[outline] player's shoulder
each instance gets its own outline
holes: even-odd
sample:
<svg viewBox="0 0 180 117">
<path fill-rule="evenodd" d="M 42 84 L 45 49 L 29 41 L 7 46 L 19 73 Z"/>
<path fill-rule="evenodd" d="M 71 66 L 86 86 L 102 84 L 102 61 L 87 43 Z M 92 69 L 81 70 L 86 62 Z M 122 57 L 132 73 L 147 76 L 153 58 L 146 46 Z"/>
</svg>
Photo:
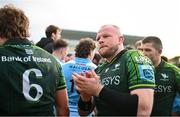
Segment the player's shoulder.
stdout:
<svg viewBox="0 0 180 117">
<path fill-rule="evenodd" d="M 164 67 L 168 69 L 171 69 L 172 70 L 180 73 L 180 68 L 179 68 L 175 65 L 169 62 L 163 61 L 164 63 Z"/>
<path fill-rule="evenodd" d="M 68 66 L 76 63 L 75 60 L 71 60 L 69 61 L 64 63 L 62 66 Z"/>
<path fill-rule="evenodd" d="M 134 49 L 129 49 L 131 50 L 127 50 L 125 53 L 126 56 L 144 56 L 142 52 L 138 50 Z"/>
<path fill-rule="evenodd" d="M 57 60 L 52 54 L 41 48 L 37 46 L 33 45 L 32 50 L 33 50 L 33 54 L 34 58 L 37 58 L 37 60 L 41 60 L 45 63 L 52 63 L 52 65 L 58 65 L 58 67 L 61 66 L 57 64 L 60 64 Z"/>
<path fill-rule="evenodd" d="M 69 69 L 71 66 L 75 65 L 76 61 L 75 63 L 75 60 L 71 60 L 67 62 L 66 61 L 63 65 L 62 63 L 62 69 L 65 70 Z"/>
<path fill-rule="evenodd" d="M 133 61 L 135 63 L 142 64 L 146 63 L 147 64 L 152 64 L 151 60 L 147 57 L 140 51 L 139 50 L 131 49 L 132 50 L 128 50 L 125 54 L 125 59 L 128 61 Z"/>
</svg>

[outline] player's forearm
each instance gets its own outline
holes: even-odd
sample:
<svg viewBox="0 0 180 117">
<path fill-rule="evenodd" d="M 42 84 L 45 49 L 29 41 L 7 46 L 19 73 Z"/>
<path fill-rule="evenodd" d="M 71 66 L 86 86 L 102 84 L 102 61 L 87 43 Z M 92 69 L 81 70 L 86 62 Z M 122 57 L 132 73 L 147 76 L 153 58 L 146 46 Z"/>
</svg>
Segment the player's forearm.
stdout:
<svg viewBox="0 0 180 117">
<path fill-rule="evenodd" d="M 138 101 L 138 97 L 137 95 L 133 95 L 124 93 L 120 93 L 111 89 L 106 88 L 104 87 L 101 91 L 99 95 L 99 99 L 103 101 L 109 105 L 111 109 L 112 107 L 115 112 L 116 110 L 118 114 L 119 112 L 119 115 L 128 115 L 135 116 L 137 113 Z"/>
<path fill-rule="evenodd" d="M 56 91 L 55 99 L 56 103 L 57 113 L 59 116 L 69 116 L 69 109 L 68 104 L 69 106 L 68 101 L 67 90 L 65 89 L 60 90 Z"/>
<path fill-rule="evenodd" d="M 66 108 L 57 108 L 57 115 L 60 116 L 69 116 L 69 108 L 68 107 Z"/>
<path fill-rule="evenodd" d="M 131 94 L 135 94 L 138 95 L 139 100 L 138 105 L 137 117 L 138 116 L 144 116 L 149 117 L 151 115 L 153 104 L 154 90 L 152 89 L 137 89 L 133 91 L 132 90 Z"/>
</svg>

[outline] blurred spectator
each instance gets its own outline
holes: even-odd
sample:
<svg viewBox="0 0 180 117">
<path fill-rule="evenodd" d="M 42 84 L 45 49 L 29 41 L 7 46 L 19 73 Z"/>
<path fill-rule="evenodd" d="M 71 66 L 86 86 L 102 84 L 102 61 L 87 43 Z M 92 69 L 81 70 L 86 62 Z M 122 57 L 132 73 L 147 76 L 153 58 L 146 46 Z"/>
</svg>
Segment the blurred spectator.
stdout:
<svg viewBox="0 0 180 117">
<path fill-rule="evenodd" d="M 102 60 L 103 59 L 100 54 L 96 52 L 92 61 L 92 62 L 98 66 L 98 65 Z"/>
<path fill-rule="evenodd" d="M 180 68 L 180 56 L 176 56 L 170 59 L 169 58 L 169 62 L 170 62 Z"/>
<path fill-rule="evenodd" d="M 69 53 L 64 57 L 64 61 L 67 62 L 74 59 L 75 57 L 75 56 L 73 53 Z"/>
<path fill-rule="evenodd" d="M 42 39 L 38 42 L 37 43 L 36 45 L 42 48 L 50 53 L 52 53 L 53 49 L 52 51 L 53 47 L 53 45 L 54 41 L 61 38 L 61 34 L 62 30 L 58 27 L 54 25 L 49 25 L 46 29 L 45 31 L 46 37 L 40 38 Z"/>
<path fill-rule="evenodd" d="M 66 41 L 63 39 L 58 39 L 54 42 L 53 47 L 53 52 L 52 53 L 60 64 L 63 65 L 61 64 L 65 63 L 64 58 L 67 54 L 69 50 L 68 44 L 67 41 Z"/>
<path fill-rule="evenodd" d="M 162 59 L 167 62 L 169 61 L 167 57 L 165 56 L 161 56 Z"/>
<path fill-rule="evenodd" d="M 134 43 L 135 49 L 139 50 L 143 50 L 141 48 L 142 44 L 142 40 L 138 40 L 135 44 Z"/>
</svg>

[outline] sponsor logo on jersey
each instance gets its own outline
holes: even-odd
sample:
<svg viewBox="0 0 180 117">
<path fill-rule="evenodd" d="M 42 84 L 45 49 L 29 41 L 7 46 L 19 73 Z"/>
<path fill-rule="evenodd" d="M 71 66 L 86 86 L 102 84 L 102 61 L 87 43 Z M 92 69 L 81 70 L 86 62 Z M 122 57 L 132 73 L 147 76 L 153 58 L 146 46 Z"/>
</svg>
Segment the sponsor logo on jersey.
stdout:
<svg viewBox="0 0 180 117">
<path fill-rule="evenodd" d="M 122 78 L 118 75 L 114 76 L 111 76 L 103 78 L 101 82 L 103 85 L 119 85 L 120 83 L 120 79 Z"/>
<path fill-rule="evenodd" d="M 140 77 L 142 80 L 146 80 L 151 82 L 155 82 L 154 76 L 154 72 L 151 66 L 147 65 L 139 65 Z"/>
<path fill-rule="evenodd" d="M 136 56 L 134 57 L 136 62 L 138 63 L 142 63 L 145 62 L 151 64 L 151 62 L 147 57 L 141 56 Z"/>
<path fill-rule="evenodd" d="M 4 62 L 14 62 L 12 61 L 20 62 L 27 62 L 31 61 L 38 62 L 51 62 L 51 59 L 49 58 L 38 57 L 32 56 L 23 56 L 25 57 L 17 56 L 1 56 L 1 61 Z"/>
<path fill-rule="evenodd" d="M 162 78 L 159 80 L 164 81 L 169 81 L 169 76 L 165 73 L 161 73 Z"/>
<path fill-rule="evenodd" d="M 161 85 L 157 85 L 155 88 L 155 92 L 172 92 L 172 86 L 167 86 Z"/>
</svg>

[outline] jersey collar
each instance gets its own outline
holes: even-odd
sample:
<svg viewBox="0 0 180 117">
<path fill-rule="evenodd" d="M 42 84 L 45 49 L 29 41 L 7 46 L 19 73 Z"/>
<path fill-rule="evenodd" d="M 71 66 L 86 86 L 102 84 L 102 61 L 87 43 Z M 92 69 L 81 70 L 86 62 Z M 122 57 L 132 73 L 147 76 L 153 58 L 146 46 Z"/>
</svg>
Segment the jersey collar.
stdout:
<svg viewBox="0 0 180 117">
<path fill-rule="evenodd" d="M 24 38 L 12 38 L 14 39 L 10 39 L 6 41 L 4 45 L 31 45 L 32 44 L 28 39 Z"/>
<path fill-rule="evenodd" d="M 156 67 L 156 69 L 161 68 L 163 66 L 164 66 L 165 61 L 161 59 L 161 60 L 160 64 Z"/>
<path fill-rule="evenodd" d="M 128 49 L 125 49 L 121 51 L 111 60 L 112 61 L 107 63 L 113 63 L 116 59 L 121 57 L 127 50 Z"/>
<path fill-rule="evenodd" d="M 85 58 L 75 57 L 75 61 L 82 62 L 86 62 L 84 63 L 88 62 L 91 62 L 91 59 L 89 58 Z"/>
</svg>

